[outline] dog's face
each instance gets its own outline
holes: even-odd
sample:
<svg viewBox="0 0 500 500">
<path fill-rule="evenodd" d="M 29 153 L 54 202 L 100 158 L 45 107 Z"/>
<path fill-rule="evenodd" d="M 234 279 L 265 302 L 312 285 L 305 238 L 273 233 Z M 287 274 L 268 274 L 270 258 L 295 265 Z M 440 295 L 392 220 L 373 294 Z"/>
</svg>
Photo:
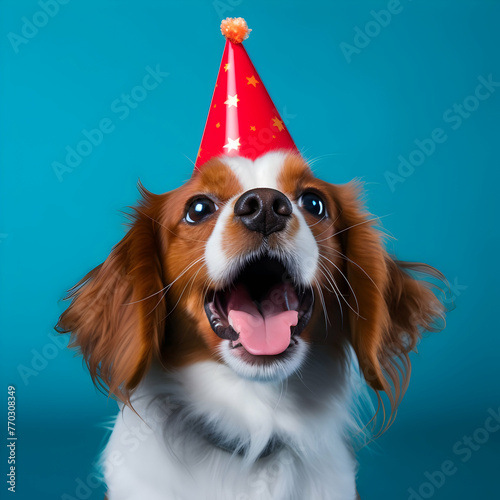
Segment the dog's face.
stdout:
<svg viewBox="0 0 500 500">
<path fill-rule="evenodd" d="M 318 180 L 300 156 L 271 152 L 254 162 L 240 157 L 216 158 L 205 164 L 184 186 L 161 196 L 144 192 L 131 229 L 103 264 L 88 274 L 70 295 L 75 300 L 60 319 L 59 330 L 73 332 L 75 345 L 79 345 L 95 380 L 123 398 L 140 382 L 153 358 L 159 359 L 166 367 L 177 367 L 212 358 L 226 364 L 242 377 L 260 380 L 283 380 L 301 367 L 313 345 L 319 347 L 340 364 L 347 345 L 353 346 L 367 381 L 376 389 L 387 389 L 398 380 L 396 357 L 408 364 L 407 352 L 416 344 L 420 328 L 429 329 L 440 308 L 434 294 L 421 282 L 415 280 L 385 253 L 372 217 L 361 210 L 356 185 L 337 186 Z"/>
<path fill-rule="evenodd" d="M 321 295 L 314 290 L 320 282 L 333 281 L 329 269 L 340 261 L 340 248 L 334 236 L 335 228 L 333 222 L 338 213 L 327 185 L 315 178 L 300 157 L 271 153 L 254 162 L 241 158 L 216 159 L 208 163 L 189 183 L 170 194 L 160 224 L 167 228 L 168 251 L 163 254 L 163 267 L 166 271 L 165 283 L 173 283 L 171 293 L 181 314 L 172 313 L 171 330 L 179 330 L 179 321 L 194 333 L 188 340 L 180 330 L 176 341 L 182 345 L 188 344 L 192 354 L 209 357 L 218 356 L 242 377 L 271 380 L 285 378 L 299 368 L 306 355 L 308 342 L 315 330 L 324 337 L 325 329 L 314 328 L 321 308 Z"/>
</svg>

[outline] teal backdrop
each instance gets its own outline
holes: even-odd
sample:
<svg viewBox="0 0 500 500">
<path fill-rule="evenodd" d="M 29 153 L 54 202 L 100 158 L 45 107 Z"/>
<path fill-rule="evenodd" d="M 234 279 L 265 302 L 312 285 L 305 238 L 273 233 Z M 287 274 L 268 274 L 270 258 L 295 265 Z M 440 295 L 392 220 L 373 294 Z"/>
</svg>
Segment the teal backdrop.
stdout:
<svg viewBox="0 0 500 500">
<path fill-rule="evenodd" d="M 500 84 L 500 1 L 494 0 L 285 1 L 281 0 L 154 1 L 2 0 L 0 4 L 0 143 L 1 183 L 0 211 L 2 371 L 2 439 L 6 439 L 7 385 L 16 387 L 17 499 L 102 499 L 103 492 L 91 472 L 106 435 L 103 425 L 117 411 L 116 404 L 95 390 L 80 359 L 50 332 L 66 305 L 61 300 L 66 290 L 103 259 L 125 232 L 122 210 L 136 202 L 138 178 L 153 192 L 169 191 L 189 179 L 200 141 L 224 44 L 218 25 L 223 16 L 244 16 L 253 30 L 246 47 L 299 148 L 312 160 L 318 177 L 340 184 L 357 177 L 365 181 L 367 205 L 394 238 L 387 245 L 400 259 L 425 261 L 443 271 L 451 283 L 448 323 L 444 332 L 426 335 L 413 359 L 412 381 L 393 428 L 359 455 L 359 489 L 362 499 L 396 500 L 498 498 L 500 454 L 500 387 L 498 309 L 498 215 Z M 4 446 L 0 458 L 4 499 L 8 449 Z M 149 88 L 142 87 L 146 74 Z"/>
</svg>

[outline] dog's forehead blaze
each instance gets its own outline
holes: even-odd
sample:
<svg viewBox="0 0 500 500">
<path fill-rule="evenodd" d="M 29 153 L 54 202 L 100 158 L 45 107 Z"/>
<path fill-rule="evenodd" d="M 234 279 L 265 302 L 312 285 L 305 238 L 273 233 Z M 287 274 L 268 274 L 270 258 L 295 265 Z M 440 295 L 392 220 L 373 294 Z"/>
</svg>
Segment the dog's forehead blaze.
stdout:
<svg viewBox="0 0 500 500">
<path fill-rule="evenodd" d="M 196 172 L 186 185 L 188 197 L 194 194 L 210 194 L 221 200 L 227 200 L 239 194 L 252 187 L 276 187 L 284 193 L 293 194 L 304 184 L 314 182 L 315 178 L 308 165 L 301 156 L 294 154 L 289 154 L 270 159 L 270 161 L 279 161 L 282 165 L 253 164 L 249 163 L 246 168 L 256 167 L 255 175 L 260 178 L 266 176 L 261 172 L 256 171 L 268 167 L 273 174 L 274 179 L 267 179 L 272 182 L 273 186 L 267 186 L 258 182 L 255 186 L 247 186 L 244 178 L 229 165 L 225 163 L 224 159 L 214 158 L 204 164 L 202 169 Z M 251 171 L 249 178 L 253 177 Z"/>
</svg>

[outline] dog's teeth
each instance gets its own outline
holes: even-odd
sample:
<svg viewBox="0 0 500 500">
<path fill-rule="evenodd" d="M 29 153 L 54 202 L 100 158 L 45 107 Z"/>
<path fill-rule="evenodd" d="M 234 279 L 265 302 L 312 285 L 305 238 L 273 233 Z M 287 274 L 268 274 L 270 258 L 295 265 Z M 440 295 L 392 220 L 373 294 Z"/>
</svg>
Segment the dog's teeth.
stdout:
<svg viewBox="0 0 500 500">
<path fill-rule="evenodd" d="M 231 316 L 228 316 L 228 321 L 230 326 L 234 329 L 233 322 Z"/>
</svg>

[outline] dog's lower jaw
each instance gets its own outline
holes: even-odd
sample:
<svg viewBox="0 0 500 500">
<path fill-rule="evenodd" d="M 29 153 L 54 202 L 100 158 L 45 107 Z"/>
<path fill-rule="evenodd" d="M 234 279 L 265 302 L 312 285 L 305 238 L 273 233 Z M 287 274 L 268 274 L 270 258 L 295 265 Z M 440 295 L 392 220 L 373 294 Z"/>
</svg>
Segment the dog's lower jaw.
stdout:
<svg viewBox="0 0 500 500">
<path fill-rule="evenodd" d="M 308 347 L 305 341 L 299 337 L 292 337 L 290 345 L 286 351 L 275 357 L 275 361 L 269 361 L 263 358 L 262 362 L 245 352 L 243 347 L 233 348 L 228 340 L 221 342 L 219 350 L 222 358 L 226 365 L 242 378 L 259 382 L 280 382 L 286 380 L 300 369 L 306 359 Z M 246 357 L 255 359 L 247 360 Z"/>
<path fill-rule="evenodd" d="M 126 406 L 120 414 L 103 456 L 103 465 L 109 500 L 161 499 L 252 500 L 301 500 L 308 498 L 327 500 L 355 500 L 355 459 L 345 440 L 346 429 L 352 424 L 348 410 L 350 397 L 346 372 L 339 368 L 334 380 L 325 381 L 323 373 L 316 381 L 317 371 L 312 375 L 305 366 L 300 378 L 292 375 L 285 383 L 263 383 L 240 378 L 228 366 L 213 362 L 201 362 L 169 374 L 156 370 L 151 372 L 133 396 L 132 403 L 139 416 Z M 195 426 L 189 425 L 199 417 L 231 438 L 239 438 L 248 444 L 245 456 L 229 453 L 205 439 Z M 273 437 L 279 437 L 284 444 L 264 458 L 258 458 Z M 337 386 L 332 392 L 327 387 Z"/>
</svg>

